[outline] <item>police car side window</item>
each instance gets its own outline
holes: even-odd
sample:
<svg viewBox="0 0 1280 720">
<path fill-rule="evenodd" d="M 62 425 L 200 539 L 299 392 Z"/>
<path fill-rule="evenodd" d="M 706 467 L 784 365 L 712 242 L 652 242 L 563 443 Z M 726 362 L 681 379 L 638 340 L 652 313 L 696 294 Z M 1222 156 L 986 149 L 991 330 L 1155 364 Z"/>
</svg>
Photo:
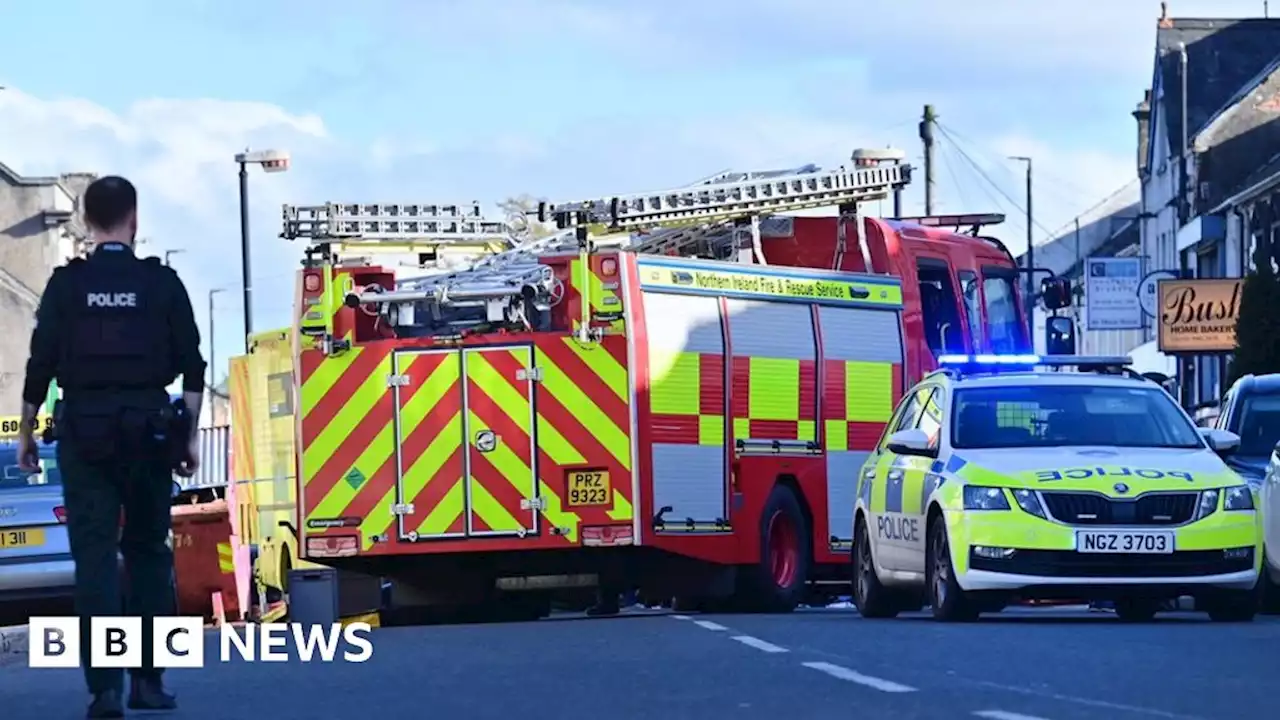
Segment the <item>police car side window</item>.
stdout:
<svg viewBox="0 0 1280 720">
<path fill-rule="evenodd" d="M 929 438 L 929 446 L 935 449 L 939 447 L 941 431 L 944 415 L 942 391 L 938 389 L 930 394 L 927 401 L 923 405 L 923 411 L 920 415 L 917 427 L 926 433 Z"/>
<path fill-rule="evenodd" d="M 932 387 L 923 387 L 913 393 L 901 404 L 898 412 L 894 417 L 891 423 L 887 426 L 878 448 L 883 450 L 889 436 L 898 431 L 915 427 L 919 419 L 924 401 L 932 390 Z"/>
</svg>

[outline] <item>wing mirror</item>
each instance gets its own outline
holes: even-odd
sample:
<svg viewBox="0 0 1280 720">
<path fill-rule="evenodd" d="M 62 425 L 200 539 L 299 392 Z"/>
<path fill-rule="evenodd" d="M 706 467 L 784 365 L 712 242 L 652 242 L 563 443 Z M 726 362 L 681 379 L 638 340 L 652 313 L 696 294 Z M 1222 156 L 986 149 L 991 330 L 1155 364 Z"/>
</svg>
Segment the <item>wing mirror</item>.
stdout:
<svg viewBox="0 0 1280 720">
<path fill-rule="evenodd" d="M 896 432 L 888 438 L 887 449 L 891 452 L 902 455 L 929 457 L 936 458 L 938 454 L 937 448 L 931 447 L 930 439 L 924 431 L 914 428 Z"/>
<path fill-rule="evenodd" d="M 1229 455 L 1238 450 L 1241 443 L 1240 436 L 1232 432 L 1218 428 L 1204 427 L 1198 430 L 1211 449 L 1223 457 Z"/>
<path fill-rule="evenodd" d="M 1045 329 L 1045 355 L 1075 355 L 1076 339 L 1075 324 L 1071 317 L 1065 316 L 1052 316 L 1047 318 Z"/>
</svg>

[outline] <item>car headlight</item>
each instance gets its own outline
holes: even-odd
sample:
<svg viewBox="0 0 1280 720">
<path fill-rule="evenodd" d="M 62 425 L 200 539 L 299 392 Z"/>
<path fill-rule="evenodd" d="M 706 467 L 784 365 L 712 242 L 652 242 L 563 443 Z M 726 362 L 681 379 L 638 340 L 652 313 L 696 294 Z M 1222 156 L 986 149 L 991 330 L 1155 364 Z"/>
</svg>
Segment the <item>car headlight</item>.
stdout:
<svg viewBox="0 0 1280 720">
<path fill-rule="evenodd" d="M 964 486 L 963 498 L 965 510 L 1009 510 L 1010 506 L 1006 495 L 1001 488 L 977 486 Z"/>
<path fill-rule="evenodd" d="M 1211 490 L 1206 490 L 1201 492 L 1196 513 L 1196 519 L 1201 519 L 1210 515 L 1217 510 L 1220 492 L 1216 489 Z"/>
<path fill-rule="evenodd" d="M 1252 491 L 1249 485 L 1242 485 L 1224 489 L 1223 510 L 1230 511 L 1255 510 Z"/>
<path fill-rule="evenodd" d="M 1012 491 L 1016 502 L 1023 511 L 1029 514 L 1043 518 L 1047 518 L 1035 491 L 1027 489 L 1017 489 Z"/>
</svg>

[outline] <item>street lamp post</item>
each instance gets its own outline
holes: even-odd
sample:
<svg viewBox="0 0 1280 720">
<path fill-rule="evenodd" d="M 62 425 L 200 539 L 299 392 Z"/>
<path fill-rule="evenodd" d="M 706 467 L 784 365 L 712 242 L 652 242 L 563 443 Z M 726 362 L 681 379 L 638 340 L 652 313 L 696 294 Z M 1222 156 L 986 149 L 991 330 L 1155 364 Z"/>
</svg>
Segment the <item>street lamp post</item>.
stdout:
<svg viewBox="0 0 1280 720">
<path fill-rule="evenodd" d="M 252 332 L 250 241 L 248 195 L 248 165 L 259 165 L 268 173 L 283 172 L 289 169 L 290 160 L 287 152 L 273 150 L 251 151 L 247 150 L 234 156 L 239 168 L 239 199 L 242 266 L 244 333 L 246 353 L 248 349 L 248 337 Z"/>
<path fill-rule="evenodd" d="M 214 296 L 219 293 L 223 292 L 224 288 L 215 288 L 208 291 L 208 318 L 209 340 L 210 349 L 209 372 L 210 377 L 209 386 L 211 389 L 216 386 L 216 366 L 215 357 L 216 349 L 214 327 Z"/>
<path fill-rule="evenodd" d="M 171 256 L 175 254 L 180 254 L 186 251 L 182 249 L 172 249 L 164 251 L 164 263 L 167 267 L 171 265 Z"/>
</svg>

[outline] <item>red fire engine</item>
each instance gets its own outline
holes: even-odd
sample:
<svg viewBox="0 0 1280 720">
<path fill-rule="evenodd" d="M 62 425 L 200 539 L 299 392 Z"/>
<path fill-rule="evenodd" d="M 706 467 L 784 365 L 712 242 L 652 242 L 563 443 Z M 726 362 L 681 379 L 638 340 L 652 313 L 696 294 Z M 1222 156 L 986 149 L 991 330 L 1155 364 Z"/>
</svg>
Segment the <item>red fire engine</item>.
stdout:
<svg viewBox="0 0 1280 720">
<path fill-rule="evenodd" d="M 539 219 L 557 226 L 549 235 L 528 238 L 533 222 L 491 223 L 471 208 L 413 205 L 329 205 L 285 208 L 285 237 L 309 242 L 298 280 L 294 370 L 298 433 L 297 533 L 302 558 L 368 577 L 390 578 L 395 605 L 507 605 L 542 615 L 553 599 L 594 587 L 637 588 L 646 596 L 782 611 L 847 584 L 855 479 L 902 392 L 930 369 L 939 352 L 1025 352 L 1031 350 L 1014 261 L 1000 242 L 978 234 L 1002 215 L 888 220 L 862 216 L 858 209 L 901 190 L 909 181 L 909 166 L 861 162 L 853 169 L 728 173 L 679 189 L 539 207 Z M 502 241 L 518 227 L 510 248 L 453 272 L 399 278 L 388 253 L 411 253 L 420 265 L 441 247 Z M 835 217 L 790 217 L 782 213 L 820 207 L 839 208 Z"/>
</svg>

